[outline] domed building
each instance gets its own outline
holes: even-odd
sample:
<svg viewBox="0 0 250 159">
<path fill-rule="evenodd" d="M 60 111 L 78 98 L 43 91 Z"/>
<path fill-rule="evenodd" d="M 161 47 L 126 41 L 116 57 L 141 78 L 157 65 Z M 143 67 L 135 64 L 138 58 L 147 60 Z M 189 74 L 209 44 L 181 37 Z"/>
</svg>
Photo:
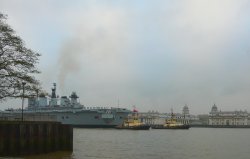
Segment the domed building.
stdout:
<svg viewBox="0 0 250 159">
<path fill-rule="evenodd" d="M 190 118 L 189 109 L 187 105 L 187 104 L 183 107 L 182 112 L 182 113 L 183 114 L 179 115 L 179 122 L 183 123 L 184 124 L 190 124 Z"/>
<path fill-rule="evenodd" d="M 236 127 L 249 125 L 249 119 L 247 111 L 218 111 L 218 109 L 216 105 L 214 104 L 212 107 L 211 112 L 209 114 L 209 125 L 218 126 L 222 126 L 220 127 L 227 126 L 234 126 Z"/>
<path fill-rule="evenodd" d="M 218 109 L 216 105 L 214 104 L 212 107 L 211 112 L 209 113 L 214 114 L 218 112 Z"/>
<path fill-rule="evenodd" d="M 182 112 L 183 116 L 189 116 L 189 109 L 187 105 L 186 104 L 183 108 Z"/>
</svg>

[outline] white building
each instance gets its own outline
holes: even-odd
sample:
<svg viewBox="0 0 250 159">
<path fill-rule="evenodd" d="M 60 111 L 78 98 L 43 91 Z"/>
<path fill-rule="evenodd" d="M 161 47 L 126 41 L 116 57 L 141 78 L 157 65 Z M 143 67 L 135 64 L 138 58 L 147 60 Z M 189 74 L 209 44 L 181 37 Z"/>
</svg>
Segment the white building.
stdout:
<svg viewBox="0 0 250 159">
<path fill-rule="evenodd" d="M 214 104 L 212 107 L 211 112 L 209 114 L 209 120 L 208 124 L 211 125 L 229 126 L 234 126 L 249 125 L 249 116 L 247 112 L 248 111 L 218 111 L 218 109 L 216 105 Z"/>
<path fill-rule="evenodd" d="M 179 122 L 185 124 L 190 124 L 190 119 L 194 116 L 189 114 L 189 109 L 187 105 L 185 105 L 182 110 L 182 113 L 163 113 L 163 114 L 156 111 L 150 111 L 146 113 L 139 113 L 139 117 L 141 120 L 143 122 L 147 124 L 154 125 L 158 125 L 165 124 L 165 123 L 167 119 L 171 119 L 172 117 L 176 119 L 178 123 Z"/>
</svg>

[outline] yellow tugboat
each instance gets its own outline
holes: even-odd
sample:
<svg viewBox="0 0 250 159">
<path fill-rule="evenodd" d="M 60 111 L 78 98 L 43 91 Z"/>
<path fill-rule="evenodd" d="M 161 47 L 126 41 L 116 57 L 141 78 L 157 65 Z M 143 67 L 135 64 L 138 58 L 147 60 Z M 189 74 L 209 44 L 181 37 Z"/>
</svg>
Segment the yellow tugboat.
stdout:
<svg viewBox="0 0 250 159">
<path fill-rule="evenodd" d="M 125 129 L 140 130 L 148 130 L 150 129 L 150 125 L 145 124 L 140 121 L 138 115 L 138 111 L 135 109 L 134 108 L 132 115 L 125 120 L 124 121 L 122 125 L 116 126 L 116 129 Z"/>
<path fill-rule="evenodd" d="M 165 124 L 161 125 L 155 125 L 151 127 L 154 129 L 189 129 L 190 127 L 189 125 L 180 123 L 181 122 L 177 122 L 176 117 L 175 119 L 173 111 L 171 108 L 171 117 L 170 119 L 166 119 L 166 120 Z"/>
</svg>

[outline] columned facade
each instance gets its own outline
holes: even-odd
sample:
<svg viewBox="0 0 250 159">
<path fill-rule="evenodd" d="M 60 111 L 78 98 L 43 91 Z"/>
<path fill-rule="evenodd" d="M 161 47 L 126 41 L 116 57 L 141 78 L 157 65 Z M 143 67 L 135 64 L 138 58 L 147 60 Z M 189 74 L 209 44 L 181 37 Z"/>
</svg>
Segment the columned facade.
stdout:
<svg viewBox="0 0 250 159">
<path fill-rule="evenodd" d="M 212 108 L 210 113 L 209 114 L 209 125 L 213 125 L 230 126 L 234 126 L 249 125 L 248 120 L 248 115 L 247 111 L 218 111 L 218 109 L 216 105 L 214 104 Z"/>
<path fill-rule="evenodd" d="M 140 118 L 142 122 L 147 123 L 145 124 L 156 125 L 165 124 L 166 120 L 168 120 L 172 118 L 176 119 L 176 121 L 181 123 L 184 124 L 189 125 L 190 123 L 191 115 L 189 113 L 189 109 L 187 105 L 185 105 L 182 110 L 182 113 L 174 113 L 172 117 L 172 113 L 162 113 L 164 114 L 159 113 L 156 111 L 150 111 L 146 113 L 139 113 L 139 118 Z"/>
</svg>

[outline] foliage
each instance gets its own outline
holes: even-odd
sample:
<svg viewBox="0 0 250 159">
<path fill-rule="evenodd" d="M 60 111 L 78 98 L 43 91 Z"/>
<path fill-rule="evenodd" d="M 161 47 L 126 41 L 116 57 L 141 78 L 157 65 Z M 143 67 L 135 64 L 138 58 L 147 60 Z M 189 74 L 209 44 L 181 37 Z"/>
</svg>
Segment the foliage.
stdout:
<svg viewBox="0 0 250 159">
<path fill-rule="evenodd" d="M 36 65 L 38 62 L 40 54 L 37 53 L 30 49 L 25 47 L 25 45 L 23 41 L 20 37 L 16 35 L 15 31 L 6 23 L 7 16 L 1 13 L 0 14 L 0 102 L 9 97 L 14 97 L 14 98 L 22 96 L 23 90 L 22 92 L 23 87 L 22 83 L 24 82 L 26 83 L 24 87 L 25 89 L 25 95 L 28 96 L 35 94 L 36 91 L 40 89 L 39 82 L 33 75 L 39 73 L 36 67 Z"/>
</svg>

